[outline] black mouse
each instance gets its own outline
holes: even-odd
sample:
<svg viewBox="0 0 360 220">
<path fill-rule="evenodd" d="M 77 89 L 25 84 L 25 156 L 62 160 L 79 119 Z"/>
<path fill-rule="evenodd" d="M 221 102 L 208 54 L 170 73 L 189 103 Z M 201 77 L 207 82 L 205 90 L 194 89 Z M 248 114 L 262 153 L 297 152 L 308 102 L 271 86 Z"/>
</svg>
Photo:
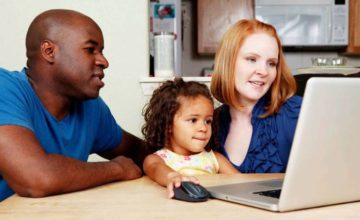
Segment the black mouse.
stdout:
<svg viewBox="0 0 360 220">
<path fill-rule="evenodd" d="M 173 199 L 174 199 L 191 202 L 200 202 L 207 201 L 210 195 L 208 191 L 202 186 L 189 181 L 183 181 L 180 187 L 176 188 L 174 188 L 174 195 Z"/>
</svg>

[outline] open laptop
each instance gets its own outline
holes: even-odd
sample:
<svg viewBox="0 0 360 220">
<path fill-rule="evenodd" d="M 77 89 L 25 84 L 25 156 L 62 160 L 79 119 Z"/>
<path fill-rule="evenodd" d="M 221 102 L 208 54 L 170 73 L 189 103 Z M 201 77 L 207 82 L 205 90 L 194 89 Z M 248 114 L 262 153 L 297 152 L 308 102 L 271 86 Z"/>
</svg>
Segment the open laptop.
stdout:
<svg viewBox="0 0 360 220">
<path fill-rule="evenodd" d="M 311 78 L 307 83 L 290 155 L 284 180 L 273 180 L 207 187 L 212 197 L 228 201 L 280 212 L 356 201 L 360 200 L 360 111 L 360 78 Z"/>
</svg>

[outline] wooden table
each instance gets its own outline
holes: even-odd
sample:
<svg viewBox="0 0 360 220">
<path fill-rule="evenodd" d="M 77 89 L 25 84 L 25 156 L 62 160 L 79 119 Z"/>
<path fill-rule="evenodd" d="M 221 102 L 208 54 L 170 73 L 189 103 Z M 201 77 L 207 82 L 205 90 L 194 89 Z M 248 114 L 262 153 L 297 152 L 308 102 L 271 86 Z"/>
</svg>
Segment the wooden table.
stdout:
<svg viewBox="0 0 360 220">
<path fill-rule="evenodd" d="M 275 219 L 289 219 L 293 220 L 300 219 L 360 219 L 360 202 L 296 211 L 284 213 L 277 213 L 214 199 L 200 203 L 190 203 L 166 198 L 165 188 L 158 185 L 147 177 L 143 177 L 137 180 L 113 183 L 91 189 L 73 193 L 36 199 L 25 198 L 15 195 L 0 203 L 0 220 L 13 219 L 25 219 L 29 220 L 34 219 L 47 219 L 51 220 L 56 219 L 122 219 L 126 220 L 131 219 L 194 219 L 199 220 L 220 219 L 224 220 L 235 219 L 264 219 L 268 220 Z M 199 178 L 203 186 L 217 185 L 227 183 L 243 182 L 257 180 L 283 178 L 283 174 L 248 174 L 226 175 L 221 174 L 210 176 L 200 176 Z"/>
</svg>

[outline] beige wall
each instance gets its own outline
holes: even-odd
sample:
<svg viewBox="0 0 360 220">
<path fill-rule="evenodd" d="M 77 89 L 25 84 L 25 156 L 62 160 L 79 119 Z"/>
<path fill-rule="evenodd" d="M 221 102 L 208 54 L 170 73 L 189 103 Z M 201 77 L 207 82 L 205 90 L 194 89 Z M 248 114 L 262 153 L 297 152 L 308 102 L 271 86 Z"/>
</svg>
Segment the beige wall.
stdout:
<svg viewBox="0 0 360 220">
<path fill-rule="evenodd" d="M 0 0 L 0 26 L 1 30 L 0 41 L 0 67 L 13 70 L 19 70 L 24 66 L 26 61 L 25 52 L 25 36 L 28 26 L 34 17 L 41 12 L 48 9 L 59 8 L 65 8 L 77 10 L 93 18 L 99 25 L 102 28 L 105 40 L 105 48 L 104 53 L 110 62 L 110 66 L 105 72 L 105 86 L 101 91 L 101 95 L 108 104 L 118 122 L 123 128 L 140 137 L 141 135 L 140 128 L 143 121 L 141 114 L 142 108 L 146 101 L 142 93 L 140 85 L 138 81 L 141 76 L 146 76 L 148 72 L 148 0 L 63 0 L 59 1 L 39 0 Z"/>
</svg>

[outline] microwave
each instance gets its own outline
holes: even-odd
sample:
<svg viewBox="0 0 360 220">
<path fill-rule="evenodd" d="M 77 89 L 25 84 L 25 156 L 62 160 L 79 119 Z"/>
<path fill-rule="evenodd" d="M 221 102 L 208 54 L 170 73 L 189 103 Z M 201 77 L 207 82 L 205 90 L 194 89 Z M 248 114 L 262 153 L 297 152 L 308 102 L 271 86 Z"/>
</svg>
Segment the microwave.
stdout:
<svg viewBox="0 0 360 220">
<path fill-rule="evenodd" d="M 288 48 L 317 48 L 326 49 L 345 48 L 348 44 L 349 3 L 348 0 L 263 0 L 255 0 L 255 17 L 259 20 L 271 24 L 275 27 L 285 49 Z"/>
</svg>

